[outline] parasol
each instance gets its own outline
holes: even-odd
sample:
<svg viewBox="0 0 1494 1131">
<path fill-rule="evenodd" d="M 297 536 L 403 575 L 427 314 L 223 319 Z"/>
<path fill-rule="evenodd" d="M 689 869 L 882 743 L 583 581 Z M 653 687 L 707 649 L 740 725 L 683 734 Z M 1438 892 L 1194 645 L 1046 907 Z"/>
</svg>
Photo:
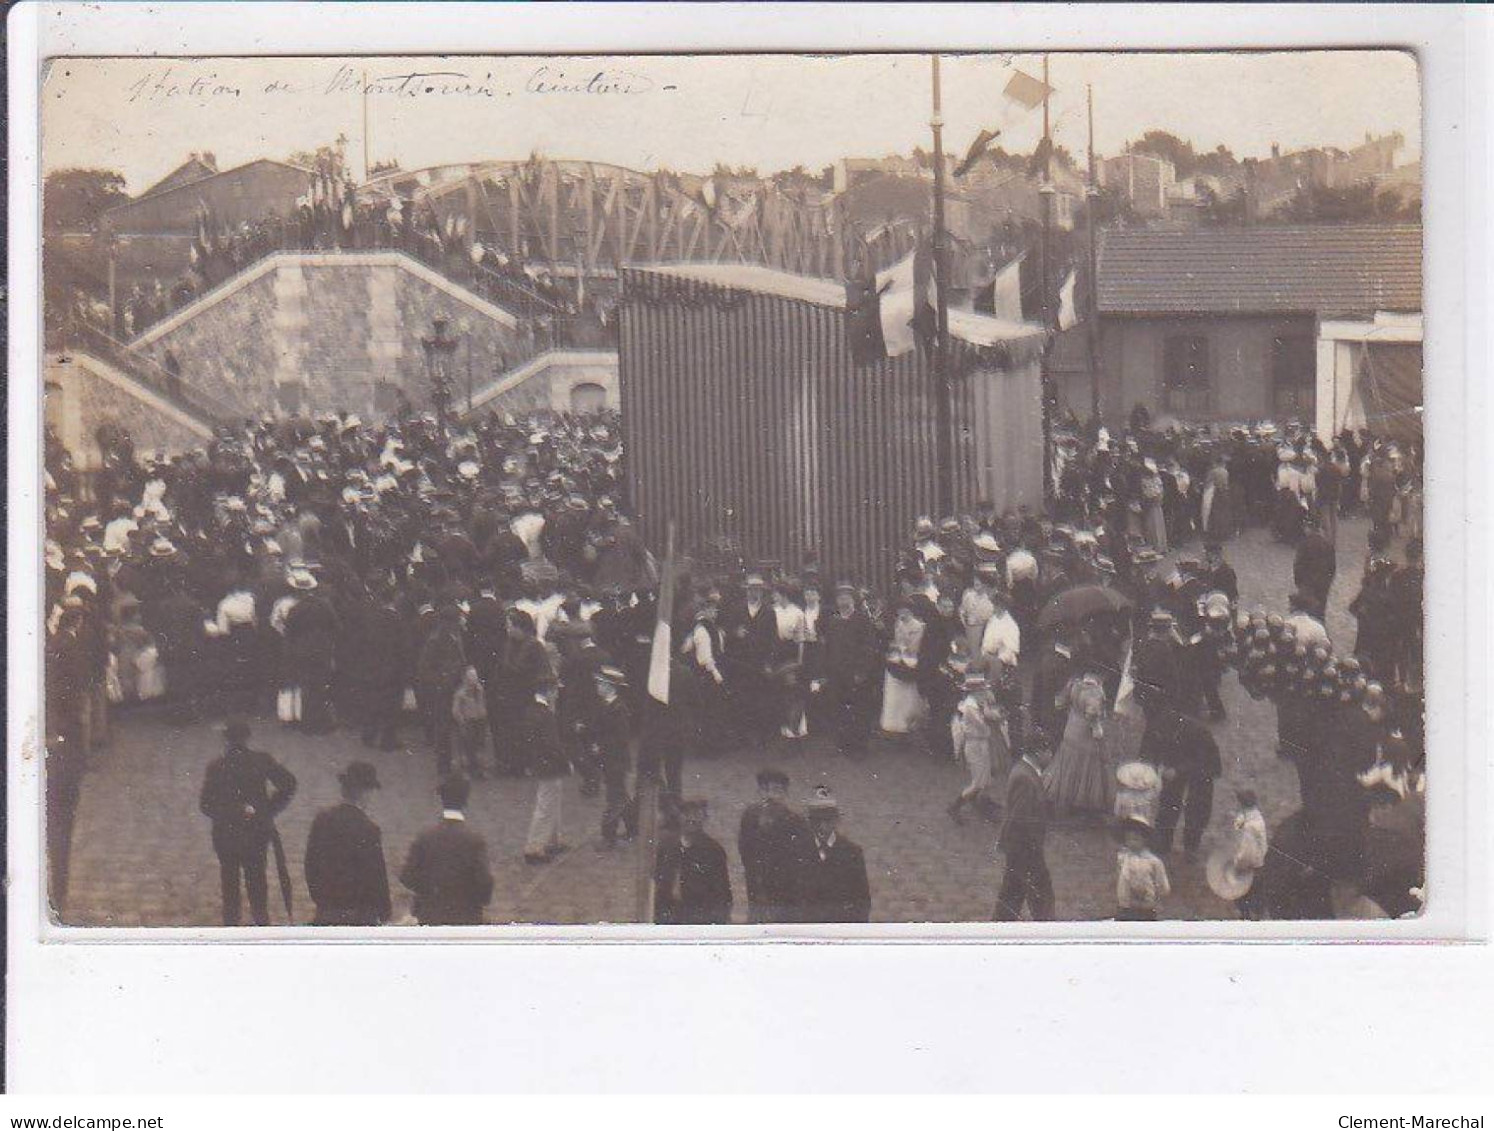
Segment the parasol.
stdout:
<svg viewBox="0 0 1494 1131">
<path fill-rule="evenodd" d="M 1122 612 L 1132 607 L 1132 601 L 1116 590 L 1100 585 L 1081 585 L 1065 591 L 1052 598 L 1041 612 L 1036 625 L 1041 630 L 1050 629 L 1059 624 L 1074 624 L 1092 615 Z"/>
</svg>

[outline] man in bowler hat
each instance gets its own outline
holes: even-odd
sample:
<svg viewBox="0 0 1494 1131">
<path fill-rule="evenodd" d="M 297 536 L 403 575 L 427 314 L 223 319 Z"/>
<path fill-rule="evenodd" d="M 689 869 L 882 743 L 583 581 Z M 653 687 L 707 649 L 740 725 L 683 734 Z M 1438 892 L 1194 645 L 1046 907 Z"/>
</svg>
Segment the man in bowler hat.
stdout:
<svg viewBox="0 0 1494 1131">
<path fill-rule="evenodd" d="M 381 786 L 374 765 L 356 759 L 339 775 L 342 803 L 319 812 L 312 823 L 305 854 L 306 885 L 317 907 L 313 925 L 340 926 L 371 926 L 386 923 L 391 917 L 391 899 L 380 829 L 363 809 L 370 794 Z"/>
<path fill-rule="evenodd" d="M 797 885 L 812 838 L 808 823 L 786 803 L 790 777 L 781 770 L 766 768 L 756 775 L 760 799 L 745 809 L 740 822 L 738 846 L 746 877 L 750 922 L 793 922 L 797 916 L 799 897 Z"/>
<path fill-rule="evenodd" d="M 273 819 L 287 807 L 296 790 L 296 777 L 269 754 L 249 748 L 250 727 L 241 719 L 231 720 L 223 727 L 227 750 L 208 765 L 200 797 L 200 811 L 212 821 L 212 843 L 220 864 L 222 891 L 222 918 L 225 926 L 237 926 L 241 911 L 241 881 L 247 892 L 253 922 L 261 927 L 269 923 L 266 860 L 269 844 L 278 837 Z"/>
<path fill-rule="evenodd" d="M 465 813 L 471 784 L 463 777 L 449 777 L 440 784 L 439 795 L 443 811 L 439 823 L 421 833 L 412 845 L 399 881 L 414 893 L 413 912 L 422 925 L 470 925 L 483 923 L 483 909 L 492 896 L 493 884 L 485 840 L 467 826 Z"/>
</svg>

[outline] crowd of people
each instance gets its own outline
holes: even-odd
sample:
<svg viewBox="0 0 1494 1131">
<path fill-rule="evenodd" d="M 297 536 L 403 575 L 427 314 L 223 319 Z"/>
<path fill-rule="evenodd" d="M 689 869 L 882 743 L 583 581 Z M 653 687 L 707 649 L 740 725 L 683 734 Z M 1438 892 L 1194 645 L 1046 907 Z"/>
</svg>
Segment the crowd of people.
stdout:
<svg viewBox="0 0 1494 1131">
<path fill-rule="evenodd" d="M 1166 860 L 1180 827 L 1186 854 L 1199 850 L 1222 765 L 1209 725 L 1224 717 L 1225 635 L 1243 610 L 1225 548 L 1242 524 L 1259 521 L 1297 544 L 1291 616 L 1299 640 L 1323 639 L 1338 514 L 1362 497 L 1374 521 L 1354 654 L 1378 690 L 1344 727 L 1342 713 L 1281 701 L 1281 754 L 1297 762 L 1304 804 L 1297 823 L 1273 834 L 1309 872 L 1375 895 L 1388 914 L 1409 910 L 1401 875 L 1378 888 L 1366 847 L 1372 799 L 1413 794 L 1420 772 L 1420 548 L 1413 494 L 1420 458 L 1381 438 L 1347 435 L 1328 450 L 1301 429 L 1157 429 L 1141 418 L 1119 436 L 1063 437 L 1054 516 L 991 509 L 917 522 L 888 592 L 821 574 L 812 561 L 792 574 L 682 566 L 675 603 L 667 705 L 648 692 L 661 569 L 627 516 L 617 418 L 489 417 L 447 435 L 433 418 L 408 411 L 378 425 L 345 415 L 250 422 L 174 459 L 138 455 L 124 435 L 103 436 L 104 468 L 84 484 L 49 438 L 47 508 L 49 811 L 54 883 L 66 884 L 67 835 L 91 749 L 106 742 L 110 711 L 154 698 L 177 721 L 223 712 L 269 716 L 314 735 L 348 727 L 369 746 L 393 749 L 413 733 L 430 747 L 442 783 L 443 823 L 401 872 L 423 922 L 472 922 L 492 892 L 480 839 L 458 823 L 473 781 L 492 776 L 532 779 L 535 795 L 524 860 L 541 867 L 568 849 L 561 804 L 567 776 L 599 802 L 602 846 L 638 836 L 649 795 L 661 801 L 655 909 L 660 922 L 727 922 L 733 899 L 721 847 L 705 832 L 702 802 L 684 795 L 684 760 L 709 750 L 762 749 L 820 734 L 852 761 L 865 755 L 873 733 L 969 770 L 948 816 L 996 820 L 1006 861 L 996 918 L 1056 914 L 1043 846 L 1053 813 L 1123 819 L 1116 915 L 1154 918 L 1167 894 Z M 769 769 L 739 839 L 752 921 L 865 921 L 871 904 L 863 854 L 836 826 L 838 806 L 820 791 L 796 814 L 781 774 Z M 240 874 L 256 921 L 265 922 L 265 869 L 275 810 L 291 796 L 236 721 L 228 736 L 230 771 L 260 784 L 203 791 L 224 875 L 224 922 L 237 921 Z M 1241 914 L 1313 914 L 1302 877 L 1259 849 L 1253 797 L 1240 795 L 1237 876 L 1260 873 Z M 313 834 L 321 849 L 369 863 L 368 831 L 349 813 Z M 387 879 L 375 904 L 329 896 L 324 921 L 386 921 Z M 347 767 L 343 789 L 355 809 L 377 775 L 364 763 Z M 1165 565 L 1164 553 L 1193 543 L 1203 552 Z M 1403 565 L 1386 557 L 1395 537 L 1404 536 Z M 451 910 L 451 883 L 466 893 Z"/>
<path fill-rule="evenodd" d="M 615 328 L 612 302 L 594 289 L 590 294 L 555 277 L 546 265 L 535 263 L 521 248 L 510 251 L 484 244 L 467 226 L 467 217 L 448 213 L 444 219 L 430 204 L 407 197 L 359 197 L 347 183 L 304 196 L 289 214 L 271 213 L 256 220 L 231 225 L 200 214 L 185 269 L 172 278 L 156 277 L 132 284 L 111 317 L 106 303 L 80 298 L 71 314 L 119 338 L 131 339 L 267 256 L 282 251 L 337 251 L 400 250 L 519 316 L 524 327 L 544 346 L 600 344 Z"/>
</svg>

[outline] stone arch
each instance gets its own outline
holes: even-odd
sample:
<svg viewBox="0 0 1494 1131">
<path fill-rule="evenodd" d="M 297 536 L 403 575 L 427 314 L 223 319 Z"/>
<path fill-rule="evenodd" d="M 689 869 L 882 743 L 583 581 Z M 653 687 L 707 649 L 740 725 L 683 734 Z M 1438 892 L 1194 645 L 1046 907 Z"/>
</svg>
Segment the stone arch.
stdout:
<svg viewBox="0 0 1494 1131">
<path fill-rule="evenodd" d="M 598 382 L 582 379 L 572 384 L 569 390 L 569 412 L 580 415 L 599 413 L 606 408 L 608 397 L 606 386 Z"/>
</svg>

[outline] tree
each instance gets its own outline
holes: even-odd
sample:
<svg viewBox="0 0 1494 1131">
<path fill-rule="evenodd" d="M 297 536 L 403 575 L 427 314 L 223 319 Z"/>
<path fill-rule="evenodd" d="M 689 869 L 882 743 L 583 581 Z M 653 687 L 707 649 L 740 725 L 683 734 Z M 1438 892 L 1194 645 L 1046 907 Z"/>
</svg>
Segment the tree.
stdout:
<svg viewBox="0 0 1494 1131">
<path fill-rule="evenodd" d="M 1140 140 L 1132 144 L 1130 151 L 1162 158 L 1173 165 L 1178 176 L 1185 176 L 1192 172 L 1196 159 L 1192 144 L 1162 130 L 1148 130 Z"/>
<path fill-rule="evenodd" d="M 1295 222 L 1308 223 L 1394 223 L 1421 220 L 1420 201 L 1403 202 L 1394 192 L 1377 192 L 1373 182 L 1364 181 L 1340 188 L 1311 185 L 1305 185 L 1291 198 L 1281 212 L 1282 218 Z"/>
<path fill-rule="evenodd" d="M 47 176 L 44 183 L 43 220 L 45 230 L 51 232 L 92 232 L 97 230 L 99 220 L 103 212 L 130 199 L 124 188 L 125 183 L 123 175 L 113 170 L 73 168 L 56 171 Z"/>
</svg>

